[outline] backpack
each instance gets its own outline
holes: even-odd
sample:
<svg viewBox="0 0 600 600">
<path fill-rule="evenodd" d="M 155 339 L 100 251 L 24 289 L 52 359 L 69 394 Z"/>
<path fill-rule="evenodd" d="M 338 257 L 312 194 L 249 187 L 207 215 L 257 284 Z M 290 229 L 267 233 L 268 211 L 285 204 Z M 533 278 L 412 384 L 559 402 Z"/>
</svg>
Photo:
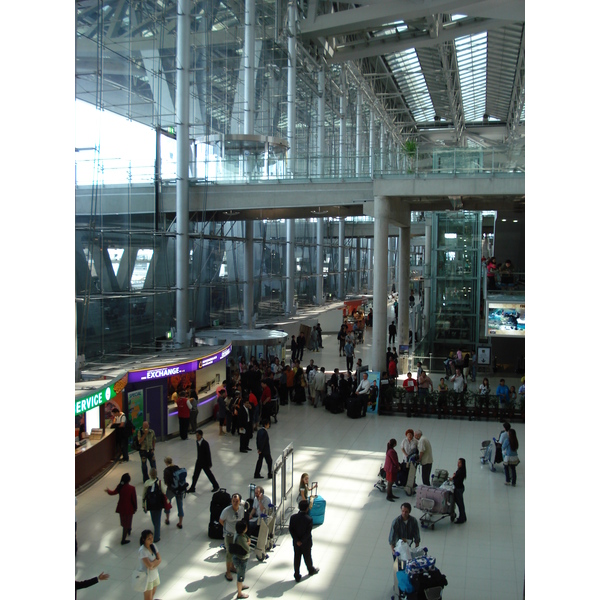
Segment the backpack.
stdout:
<svg viewBox="0 0 600 600">
<path fill-rule="evenodd" d="M 135 433 L 135 428 L 132 422 L 128 417 L 126 420 L 125 426 L 124 428 L 126 437 L 128 438 L 133 435 L 134 431 Z"/>
<path fill-rule="evenodd" d="M 163 494 L 160 488 L 160 480 L 156 480 L 154 484 L 147 488 L 144 498 L 146 505 L 146 510 L 159 510 L 164 507 Z"/>
<path fill-rule="evenodd" d="M 186 480 L 187 476 L 187 471 L 185 467 L 181 467 L 173 472 L 173 481 L 170 485 L 171 488 L 176 494 L 185 493 L 188 486 L 188 484 Z"/>
</svg>

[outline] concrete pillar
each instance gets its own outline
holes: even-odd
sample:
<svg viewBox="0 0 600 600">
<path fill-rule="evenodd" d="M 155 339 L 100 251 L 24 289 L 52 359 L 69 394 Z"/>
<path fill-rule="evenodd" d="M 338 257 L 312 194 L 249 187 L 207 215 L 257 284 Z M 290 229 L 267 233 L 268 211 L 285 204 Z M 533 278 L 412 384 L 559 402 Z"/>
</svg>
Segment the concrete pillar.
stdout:
<svg viewBox="0 0 600 600">
<path fill-rule="evenodd" d="M 347 176 L 346 170 L 346 121 L 347 101 L 347 97 L 346 74 L 344 65 L 342 65 L 340 76 L 341 78 L 341 86 L 342 94 L 340 98 L 340 118 L 339 163 L 339 178 Z"/>
<path fill-rule="evenodd" d="M 345 255 L 345 221 L 343 217 L 340 217 L 339 223 L 338 246 L 339 265 L 338 288 L 338 298 L 342 300 L 345 298 L 344 283 Z"/>
<path fill-rule="evenodd" d="M 244 307 L 244 326 L 248 329 L 253 329 L 253 324 L 252 319 L 254 311 L 254 296 L 253 249 L 253 221 L 247 220 L 245 224 L 244 259 L 244 275 L 245 279 L 244 288 L 244 297 L 243 301 Z"/>
<path fill-rule="evenodd" d="M 324 281 L 323 274 L 324 252 L 324 219 L 321 217 L 317 219 L 316 248 L 316 271 L 317 275 L 316 286 L 316 291 L 317 305 L 324 305 L 324 299 L 323 289 Z"/>
<path fill-rule="evenodd" d="M 380 125 L 380 170 L 383 172 L 385 168 L 385 131 L 384 124 L 383 121 Z"/>
<path fill-rule="evenodd" d="M 408 344 L 409 336 L 409 318 L 410 270 L 410 226 L 400 227 L 400 267 L 398 307 L 398 343 L 402 345 Z"/>
<path fill-rule="evenodd" d="M 369 142 L 369 169 L 370 177 L 374 178 L 375 165 L 374 164 L 375 142 L 375 115 L 371 106 L 370 115 Z"/>
<path fill-rule="evenodd" d="M 178 0 L 178 7 L 176 49 L 176 130 L 177 142 L 176 223 L 176 341 L 176 347 L 188 347 L 189 313 L 188 307 L 189 269 L 189 99 L 190 77 L 189 65 L 190 59 L 190 0 Z"/>
<path fill-rule="evenodd" d="M 286 283 L 286 307 L 285 311 L 286 315 L 292 315 L 295 313 L 294 306 L 294 287 L 296 265 L 295 256 L 295 219 L 287 219 L 286 222 Z"/>
<path fill-rule="evenodd" d="M 368 238 L 367 241 L 367 287 L 372 293 L 373 287 L 373 238 Z"/>
<path fill-rule="evenodd" d="M 370 368 L 375 371 L 387 371 L 386 359 L 387 339 L 387 289 L 388 255 L 389 207 L 389 198 L 377 195 L 374 199 L 374 238 L 373 242 L 374 256 L 373 283 L 373 320 L 371 357 L 369 363 Z"/>
</svg>

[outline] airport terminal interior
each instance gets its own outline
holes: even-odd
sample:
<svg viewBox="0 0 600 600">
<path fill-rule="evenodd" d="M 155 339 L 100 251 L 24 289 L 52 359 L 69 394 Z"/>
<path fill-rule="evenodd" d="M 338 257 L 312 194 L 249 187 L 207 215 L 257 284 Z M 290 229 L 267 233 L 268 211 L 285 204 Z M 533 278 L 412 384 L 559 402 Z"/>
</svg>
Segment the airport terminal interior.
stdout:
<svg viewBox="0 0 600 600">
<path fill-rule="evenodd" d="M 525 0 L 452 2 L 281 0 L 77 0 L 75 5 L 75 342 L 76 400 L 124 381 L 123 408 L 127 413 L 127 394 L 138 393 L 121 375 L 139 360 L 166 366 L 177 351 L 232 345 L 231 357 L 270 354 L 269 346 L 242 344 L 244 332 L 277 331 L 276 355 L 290 361 L 290 336 L 323 321 L 323 350 L 303 355 L 328 371 L 347 366 L 338 352 L 336 334 L 352 299 L 374 314 L 356 353 L 374 374 L 387 370 L 388 326 L 397 318 L 400 380 L 421 360 L 437 386 L 450 352 L 464 351 L 477 363 L 477 378 L 467 384 L 473 397 L 486 376 L 493 393 L 501 378 L 519 390 L 525 373 Z M 269 432 L 274 459 L 292 442 L 294 449 L 294 496 L 301 472 L 308 472 L 327 502 L 325 523 L 313 529 L 313 558 L 319 574 L 294 582 L 292 543 L 284 521 L 266 561 L 250 558 L 246 581 L 250 598 L 382 599 L 394 596 L 389 528 L 403 501 L 415 502 L 400 489 L 393 504 L 375 487 L 389 438 L 403 439 L 406 428 L 421 429 L 433 446 L 434 467 L 454 472 L 458 458 L 466 459 L 466 524 L 443 520 L 433 529 L 422 529 L 422 542 L 448 580 L 444 599 L 517 600 L 525 595 L 525 420 L 523 391 L 513 425 L 520 443 L 516 487 L 506 486 L 501 463 L 495 472 L 480 462 L 482 441 L 500 435 L 500 419 L 379 413 L 355 420 L 307 405 L 284 405 Z M 79 598 L 134 599 L 130 576 L 137 563 L 139 533 L 152 522 L 140 509 L 134 517 L 131 544 L 121 545 L 115 498 L 104 493 L 128 471 L 141 499 L 142 479 L 139 456 L 132 451 L 129 462 L 109 463 L 76 491 L 77 540 L 75 579 L 86 579 L 104 571 L 111 577 L 77 593 Z M 211 486 L 202 474 L 194 493 L 185 497 L 183 529 L 163 523 L 159 548 L 163 558 L 156 600 L 174 600 L 198 595 L 221 599 L 236 597 L 235 584 L 224 579 L 224 551 L 207 534 Z M 256 454 L 239 452 L 237 436 L 219 434 L 218 424 L 208 417 L 202 425 L 212 450 L 213 470 L 220 485 L 247 498 Z M 193 472 L 195 444 L 164 430 L 155 450 L 160 474 L 165 455 Z M 98 407 L 86 417 L 86 428 L 104 428 Z M 159 410 L 146 398 L 140 412 Z"/>
</svg>

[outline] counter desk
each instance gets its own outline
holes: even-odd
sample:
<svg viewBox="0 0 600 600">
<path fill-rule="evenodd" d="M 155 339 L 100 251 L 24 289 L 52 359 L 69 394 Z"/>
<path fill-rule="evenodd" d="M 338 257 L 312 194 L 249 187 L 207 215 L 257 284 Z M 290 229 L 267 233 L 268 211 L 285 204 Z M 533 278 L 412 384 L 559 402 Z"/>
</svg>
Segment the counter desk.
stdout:
<svg viewBox="0 0 600 600">
<path fill-rule="evenodd" d="M 92 480 L 97 476 L 104 472 L 108 467 L 112 465 L 116 452 L 116 435 L 114 429 L 107 428 L 104 433 L 101 439 L 94 440 L 87 438 L 86 445 L 76 448 L 75 461 L 75 484 L 76 490 Z"/>
</svg>

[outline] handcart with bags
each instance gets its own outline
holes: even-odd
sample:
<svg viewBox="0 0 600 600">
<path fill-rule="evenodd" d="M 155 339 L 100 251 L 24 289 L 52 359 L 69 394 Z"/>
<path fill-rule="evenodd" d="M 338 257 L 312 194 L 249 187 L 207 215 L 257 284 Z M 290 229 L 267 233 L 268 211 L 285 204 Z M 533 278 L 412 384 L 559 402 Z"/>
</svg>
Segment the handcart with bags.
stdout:
<svg viewBox="0 0 600 600">
<path fill-rule="evenodd" d="M 428 555 L 428 549 L 413 548 L 409 543 L 399 540 L 393 555 L 394 559 L 393 566 L 394 579 L 392 600 L 438 600 L 442 598 L 442 590 L 448 584 L 447 579 L 436 566 L 436 559 Z"/>
<path fill-rule="evenodd" d="M 429 486 L 420 486 L 417 488 L 416 507 L 424 513 L 420 518 L 420 523 L 422 527 L 434 530 L 436 523 L 449 516 L 451 521 L 456 519 L 454 496 L 454 485 L 449 479 L 439 487 Z"/>
</svg>

